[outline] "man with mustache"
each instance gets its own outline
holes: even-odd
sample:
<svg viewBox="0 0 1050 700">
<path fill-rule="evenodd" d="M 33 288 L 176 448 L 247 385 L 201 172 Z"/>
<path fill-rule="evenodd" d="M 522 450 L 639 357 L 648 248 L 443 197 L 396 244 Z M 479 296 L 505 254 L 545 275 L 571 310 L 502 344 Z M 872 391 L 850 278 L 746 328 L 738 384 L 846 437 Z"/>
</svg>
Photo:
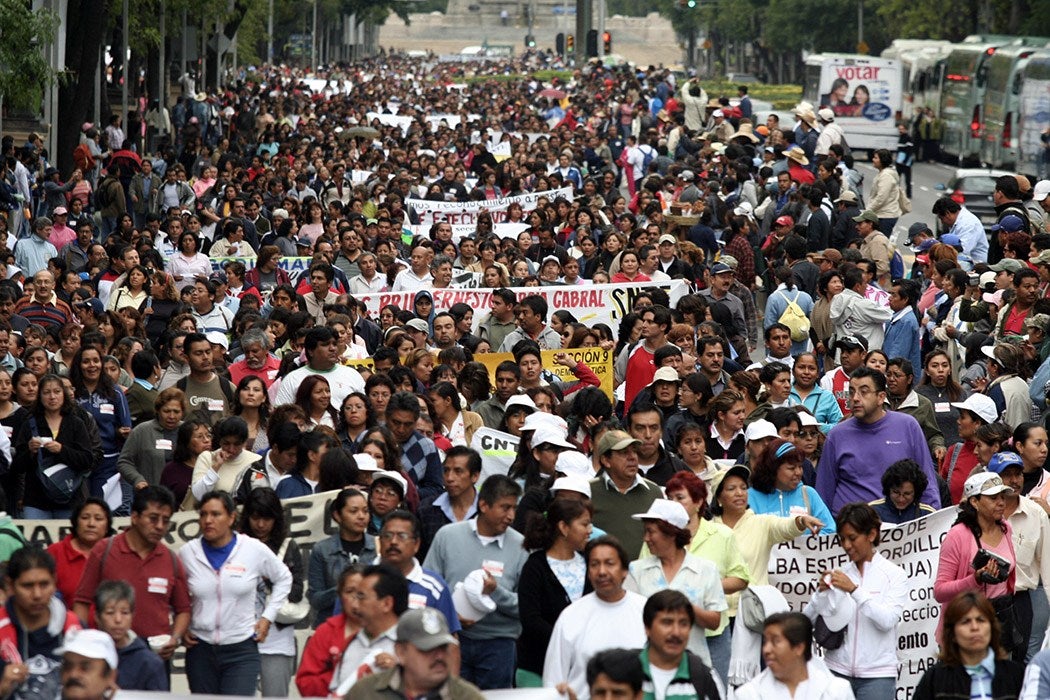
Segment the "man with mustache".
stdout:
<svg viewBox="0 0 1050 700">
<path fill-rule="evenodd" d="M 694 623 L 694 609 L 689 599 L 680 591 L 665 589 L 650 596 L 643 609 L 643 622 L 648 642 L 639 655 L 646 682 L 643 686 L 643 700 L 653 700 L 657 697 L 668 697 L 673 694 L 668 691 L 671 686 L 675 687 L 674 697 L 678 700 L 693 698 L 697 700 L 716 700 L 724 696 L 721 685 L 711 671 L 698 657 L 687 650 L 691 628 Z M 664 686 L 658 692 L 657 684 Z"/>
<path fill-rule="evenodd" d="M 475 686 L 451 673 L 451 656 L 457 642 L 450 633 L 444 616 L 432 607 L 406 611 L 397 624 L 397 640 L 395 648 L 399 664 L 390 669 L 363 678 L 350 689 L 347 700 L 406 700 L 414 698 L 445 698 L 449 700 L 483 700 L 483 695 Z"/>
<path fill-rule="evenodd" d="M 63 647 L 57 651 L 62 652 L 61 681 L 62 687 L 61 700 L 105 700 L 112 697 L 117 688 L 117 673 L 118 655 L 112 639 L 107 633 L 96 630 L 77 630 L 68 632 Z"/>
</svg>

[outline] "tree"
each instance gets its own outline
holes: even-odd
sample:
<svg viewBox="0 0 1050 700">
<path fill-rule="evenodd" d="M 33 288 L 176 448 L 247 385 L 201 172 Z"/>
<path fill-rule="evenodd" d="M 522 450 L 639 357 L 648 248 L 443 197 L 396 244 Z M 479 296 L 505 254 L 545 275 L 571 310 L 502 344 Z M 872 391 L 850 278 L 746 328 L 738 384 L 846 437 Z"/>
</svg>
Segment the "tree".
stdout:
<svg viewBox="0 0 1050 700">
<path fill-rule="evenodd" d="M 93 120 L 95 91 L 97 87 L 101 48 L 108 20 L 109 5 L 106 0 L 68 0 L 67 17 L 68 26 L 76 29 L 66 33 L 66 64 L 71 78 L 59 87 L 58 132 L 58 154 L 52 154 L 52 159 L 57 161 L 62 172 L 70 172 L 72 168 L 72 152 L 79 142 L 80 124 Z"/>
<path fill-rule="evenodd" d="M 0 0 L 0 15 L 4 18 L 0 30 L 0 92 L 7 107 L 34 112 L 39 109 L 43 95 L 43 89 L 52 85 L 57 76 L 57 71 L 50 66 L 42 51 L 42 47 L 54 41 L 58 22 L 58 17 L 48 10 L 32 11 L 27 3 L 20 0 Z"/>
</svg>

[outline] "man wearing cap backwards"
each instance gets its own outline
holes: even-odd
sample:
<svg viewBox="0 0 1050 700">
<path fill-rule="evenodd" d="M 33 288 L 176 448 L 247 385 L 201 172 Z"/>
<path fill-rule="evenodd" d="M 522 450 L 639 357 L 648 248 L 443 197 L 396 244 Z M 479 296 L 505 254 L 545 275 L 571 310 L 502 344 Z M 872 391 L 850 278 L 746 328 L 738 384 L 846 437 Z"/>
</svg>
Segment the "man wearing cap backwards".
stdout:
<svg viewBox="0 0 1050 700">
<path fill-rule="evenodd" d="M 819 157 L 826 156 L 830 153 L 830 146 L 843 143 L 845 137 L 842 128 L 835 121 L 834 111 L 826 107 L 821 109 L 817 112 L 817 116 L 821 125 L 821 131 L 815 149 L 815 155 Z"/>
<path fill-rule="evenodd" d="M 61 694 L 62 700 L 109 700 L 117 690 L 117 677 L 118 657 L 114 642 L 108 633 L 98 630 L 75 630 L 67 633 L 64 645 L 55 651 L 63 655 L 60 676 L 62 689 Z"/>
<path fill-rule="evenodd" d="M 839 360 L 840 366 L 822 376 L 820 380 L 820 388 L 832 393 L 839 405 L 842 415 L 846 416 L 850 415 L 849 400 L 850 374 L 863 365 L 868 349 L 866 340 L 861 336 L 850 334 L 836 339 L 836 349 L 839 353 Z"/>
<path fill-rule="evenodd" d="M 989 253 L 988 239 L 984 226 L 979 218 L 964 206 L 948 197 L 940 197 L 934 204 L 932 208 L 933 215 L 938 218 L 944 231 L 956 235 L 962 243 L 963 251 L 974 263 L 987 262 Z M 909 229 L 909 237 L 913 236 L 912 229 Z M 916 245 L 922 241 L 915 241 Z"/>
<path fill-rule="evenodd" d="M 1019 455 L 1013 452 L 1001 452 L 992 456 L 987 466 L 988 472 L 999 474 L 1004 484 L 1013 491 L 1005 494 L 1005 506 L 1004 517 L 1010 524 L 1016 562 L 1015 605 L 1022 596 L 1028 598 L 1031 614 L 1026 614 L 1019 608 L 1016 617 L 1023 631 L 1029 630 L 1029 644 L 1023 647 L 1023 653 L 1034 655 L 1041 648 L 1050 615 L 1050 604 L 1045 596 L 1050 594 L 1040 588 L 1040 579 L 1050 582 L 1050 518 L 1042 507 L 1029 497 L 1021 495 L 1024 486 L 1023 463 Z"/>
<path fill-rule="evenodd" d="M 438 573 L 453 587 L 462 582 L 475 570 L 483 571 L 483 594 L 489 596 L 495 604 L 495 610 L 473 623 L 465 624 L 460 634 L 460 649 L 463 678 L 486 690 L 511 687 L 514 679 L 516 641 L 522 630 L 518 614 L 518 584 L 522 568 L 529 553 L 522 548 L 523 536 L 509 526 L 513 521 L 521 487 L 508 476 L 494 475 L 487 478 L 481 487 L 478 498 L 478 514 L 476 518 L 448 525 L 438 530 L 423 566 Z"/>
<path fill-rule="evenodd" d="M 592 501 L 594 507 L 593 524 L 615 537 L 627 550 L 633 560 L 641 550 L 643 531 L 640 523 L 630 518 L 631 513 L 644 512 L 654 500 L 661 497 L 660 487 L 655 483 L 641 476 L 638 461 L 637 447 L 641 442 L 622 430 L 607 431 L 598 442 L 595 455 L 603 471 L 591 481 Z"/>
<path fill-rule="evenodd" d="M 881 477 L 888 466 L 902 459 L 912 459 L 918 463 L 930 482 L 919 501 L 940 508 L 940 498 L 935 471 L 925 436 L 914 418 L 904 413 L 886 411 L 887 392 L 886 377 L 881 372 L 862 366 L 849 376 L 849 408 L 852 416 L 830 430 L 818 464 L 816 490 L 834 514 L 845 504 L 859 501 L 870 502 L 882 496 Z"/>
<path fill-rule="evenodd" d="M 483 695 L 476 686 L 455 675 L 452 671 L 456 640 L 450 633 L 443 617 L 432 608 L 405 611 L 398 622 L 395 647 L 398 663 L 393 667 L 363 678 L 353 686 L 347 696 L 347 700 L 413 700 L 417 698 L 443 698 L 447 700 L 483 700 Z"/>
</svg>

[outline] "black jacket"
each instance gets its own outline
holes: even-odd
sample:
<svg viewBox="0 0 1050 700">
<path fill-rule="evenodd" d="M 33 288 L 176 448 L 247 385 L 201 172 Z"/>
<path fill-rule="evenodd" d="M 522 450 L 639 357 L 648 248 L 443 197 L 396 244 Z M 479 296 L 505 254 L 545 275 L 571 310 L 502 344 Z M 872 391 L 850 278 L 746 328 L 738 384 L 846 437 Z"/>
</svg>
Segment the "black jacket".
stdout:
<svg viewBox="0 0 1050 700">
<path fill-rule="evenodd" d="M 567 593 L 548 564 L 546 551 L 539 549 L 530 555 L 523 566 L 518 583 L 519 614 L 522 624 L 522 632 L 518 640 L 518 664 L 521 669 L 542 675 L 545 657 L 556 619 L 571 602 Z M 583 595 L 592 591 L 590 582 L 585 575 Z"/>
<path fill-rule="evenodd" d="M 965 668 L 960 665 L 949 666 L 939 662 L 923 674 L 912 696 L 912 700 L 969 700 L 971 689 L 971 679 Z M 995 672 L 992 682 L 991 700 L 1014 700 L 1019 696 L 1024 680 L 1025 666 L 1010 659 L 997 659 L 995 663 Z"/>
</svg>

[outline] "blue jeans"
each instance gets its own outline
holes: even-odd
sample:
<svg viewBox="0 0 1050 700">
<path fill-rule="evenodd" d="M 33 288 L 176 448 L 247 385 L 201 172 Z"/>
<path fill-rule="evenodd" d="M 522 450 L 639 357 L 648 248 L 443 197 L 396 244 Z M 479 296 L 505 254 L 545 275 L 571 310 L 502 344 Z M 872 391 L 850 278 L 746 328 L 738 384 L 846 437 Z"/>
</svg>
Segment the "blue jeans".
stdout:
<svg viewBox="0 0 1050 700">
<path fill-rule="evenodd" d="M 893 218 L 879 218 L 877 229 L 892 240 L 892 236 L 894 228 L 899 218 L 895 217 Z"/>
<path fill-rule="evenodd" d="M 186 672 L 191 694 L 229 695 L 250 697 L 255 695 L 261 669 L 261 660 L 257 644 L 252 638 L 234 644 L 214 645 L 200 641 L 186 652 Z"/>
<path fill-rule="evenodd" d="M 1032 590 L 1030 596 L 1032 611 L 1032 619 L 1031 632 L 1026 660 L 1029 661 L 1041 649 L 1043 641 L 1050 619 L 1050 605 L 1045 594 L 1044 587 L 1041 583 L 1037 588 Z"/>
<path fill-rule="evenodd" d="M 30 506 L 23 506 L 23 518 L 27 520 L 68 520 L 72 514 L 72 509 L 43 510 Z"/>
<path fill-rule="evenodd" d="M 894 700 L 896 693 L 896 677 L 860 678 L 846 676 L 833 671 L 834 675 L 849 681 L 856 700 Z"/>
<path fill-rule="evenodd" d="M 513 687 L 516 662 L 516 651 L 515 640 L 506 638 L 477 640 L 461 636 L 459 640 L 461 656 L 461 677 L 475 685 L 482 690 L 507 689 Z"/>
<path fill-rule="evenodd" d="M 731 629 L 728 625 L 720 635 L 706 637 L 706 641 L 711 659 L 712 667 L 713 671 L 719 675 L 724 686 L 726 687 L 731 654 L 731 642 L 732 634 Z"/>
</svg>

